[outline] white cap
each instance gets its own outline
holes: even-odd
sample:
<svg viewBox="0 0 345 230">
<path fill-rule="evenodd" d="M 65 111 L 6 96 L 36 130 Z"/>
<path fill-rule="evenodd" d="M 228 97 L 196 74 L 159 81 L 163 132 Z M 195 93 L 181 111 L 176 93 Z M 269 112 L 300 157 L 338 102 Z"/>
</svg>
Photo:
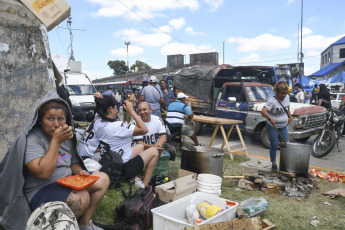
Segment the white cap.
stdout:
<svg viewBox="0 0 345 230">
<path fill-rule="evenodd" d="M 149 80 L 151 82 L 157 82 L 158 80 L 155 76 L 151 76 Z"/>
<path fill-rule="evenodd" d="M 179 99 L 188 98 L 188 96 L 181 92 L 177 94 L 177 98 Z"/>
</svg>

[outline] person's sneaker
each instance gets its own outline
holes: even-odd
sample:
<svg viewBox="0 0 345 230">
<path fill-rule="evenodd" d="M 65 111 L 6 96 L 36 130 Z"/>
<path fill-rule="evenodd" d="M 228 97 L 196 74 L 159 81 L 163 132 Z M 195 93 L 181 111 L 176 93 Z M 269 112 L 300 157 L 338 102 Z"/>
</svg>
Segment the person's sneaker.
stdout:
<svg viewBox="0 0 345 230">
<path fill-rule="evenodd" d="M 277 172 L 278 170 L 277 165 L 276 164 L 272 164 L 272 172 Z"/>
<path fill-rule="evenodd" d="M 104 230 L 104 229 L 97 226 L 92 223 L 92 221 L 91 219 L 88 225 L 79 226 L 79 230 Z"/>
<path fill-rule="evenodd" d="M 166 143 L 164 144 L 164 148 L 168 153 L 169 151 L 170 156 L 169 160 L 174 161 L 175 161 L 177 151 L 175 146 L 172 145 L 168 143 Z"/>
<path fill-rule="evenodd" d="M 134 177 L 136 178 L 133 178 L 134 183 L 136 187 L 145 188 L 145 186 L 141 179 L 138 177 Z"/>
</svg>

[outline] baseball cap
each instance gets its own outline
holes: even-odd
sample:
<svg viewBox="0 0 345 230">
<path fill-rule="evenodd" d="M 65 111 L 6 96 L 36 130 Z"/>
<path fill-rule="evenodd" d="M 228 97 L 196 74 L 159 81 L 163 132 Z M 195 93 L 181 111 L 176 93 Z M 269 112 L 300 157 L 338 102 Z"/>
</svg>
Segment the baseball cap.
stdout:
<svg viewBox="0 0 345 230">
<path fill-rule="evenodd" d="M 114 89 L 114 87 L 115 86 L 111 85 L 110 84 L 109 89 Z"/>
<path fill-rule="evenodd" d="M 149 81 L 152 82 L 157 82 L 158 80 L 155 76 L 151 76 Z"/>
<path fill-rule="evenodd" d="M 125 90 L 124 93 L 127 93 L 128 91 L 129 90 Z"/>
<path fill-rule="evenodd" d="M 188 96 L 181 92 L 177 94 L 177 98 L 179 99 L 188 98 Z"/>
</svg>

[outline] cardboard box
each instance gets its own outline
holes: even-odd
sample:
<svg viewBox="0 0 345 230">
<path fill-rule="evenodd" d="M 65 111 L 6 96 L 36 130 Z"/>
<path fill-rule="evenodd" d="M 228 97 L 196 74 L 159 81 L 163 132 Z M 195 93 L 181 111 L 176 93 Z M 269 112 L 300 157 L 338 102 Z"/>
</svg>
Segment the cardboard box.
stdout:
<svg viewBox="0 0 345 230">
<path fill-rule="evenodd" d="M 197 178 L 197 173 L 182 169 L 179 169 L 178 172 L 178 178 L 180 178 L 191 174 L 194 175 L 195 178 Z"/>
<path fill-rule="evenodd" d="M 69 4 L 64 0 L 19 0 L 46 26 L 48 31 L 52 29 L 64 20 L 70 15 L 71 8 Z"/>
<path fill-rule="evenodd" d="M 177 200 L 193 193 L 196 192 L 197 183 L 196 178 L 193 174 L 192 174 L 185 176 L 161 185 L 155 187 L 155 191 L 158 193 L 159 197 L 160 200 L 166 203 L 168 203 Z"/>
</svg>

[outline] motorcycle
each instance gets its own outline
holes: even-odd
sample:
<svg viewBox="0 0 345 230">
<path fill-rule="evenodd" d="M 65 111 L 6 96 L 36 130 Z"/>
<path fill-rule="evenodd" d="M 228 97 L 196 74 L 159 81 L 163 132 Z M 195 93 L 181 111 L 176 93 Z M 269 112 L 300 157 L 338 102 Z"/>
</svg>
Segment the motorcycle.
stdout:
<svg viewBox="0 0 345 230">
<path fill-rule="evenodd" d="M 329 153 L 331 152 L 335 145 L 336 143 L 340 153 L 340 151 L 338 143 L 339 136 L 341 136 L 342 132 L 341 133 L 344 123 L 344 118 L 343 111 L 338 109 L 332 108 L 329 112 L 326 121 L 325 127 L 322 131 L 315 139 L 312 145 L 312 155 L 319 158 L 325 156 Z"/>
</svg>

